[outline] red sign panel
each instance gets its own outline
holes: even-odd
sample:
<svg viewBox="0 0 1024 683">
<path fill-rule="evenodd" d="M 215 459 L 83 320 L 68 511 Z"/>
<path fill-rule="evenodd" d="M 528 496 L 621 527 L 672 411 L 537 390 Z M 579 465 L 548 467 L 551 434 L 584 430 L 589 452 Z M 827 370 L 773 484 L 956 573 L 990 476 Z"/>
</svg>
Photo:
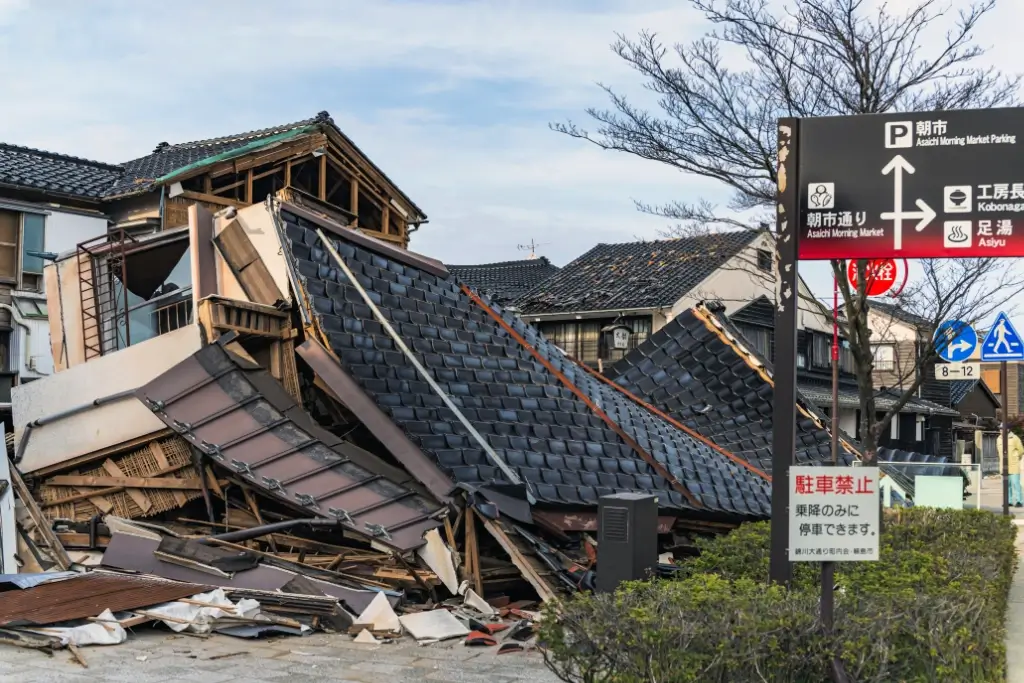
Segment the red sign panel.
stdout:
<svg viewBox="0 0 1024 683">
<path fill-rule="evenodd" d="M 992 109 L 804 119 L 800 121 L 796 179 L 800 205 L 799 259 L 863 259 L 997 257 L 1024 257 L 1024 108 Z"/>
<path fill-rule="evenodd" d="M 888 292 L 895 284 L 897 280 L 897 262 L 893 259 L 874 259 L 866 262 L 866 296 L 880 296 Z M 858 286 L 857 271 L 857 261 L 853 260 L 849 262 L 847 275 L 849 283 L 855 290 Z"/>
</svg>

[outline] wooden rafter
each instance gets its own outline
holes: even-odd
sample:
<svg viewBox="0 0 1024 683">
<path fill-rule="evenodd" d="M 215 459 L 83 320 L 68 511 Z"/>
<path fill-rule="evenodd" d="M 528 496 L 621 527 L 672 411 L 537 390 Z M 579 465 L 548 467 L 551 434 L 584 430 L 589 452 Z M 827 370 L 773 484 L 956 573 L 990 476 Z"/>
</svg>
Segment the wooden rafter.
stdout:
<svg viewBox="0 0 1024 683">
<path fill-rule="evenodd" d="M 224 193 L 234 189 L 246 183 L 246 179 L 244 178 L 228 185 L 223 186 L 213 190 L 213 195 L 220 195 Z"/>
<path fill-rule="evenodd" d="M 327 165 L 328 159 L 326 153 L 319 157 L 318 197 L 322 201 L 326 201 L 326 197 Z"/>
</svg>

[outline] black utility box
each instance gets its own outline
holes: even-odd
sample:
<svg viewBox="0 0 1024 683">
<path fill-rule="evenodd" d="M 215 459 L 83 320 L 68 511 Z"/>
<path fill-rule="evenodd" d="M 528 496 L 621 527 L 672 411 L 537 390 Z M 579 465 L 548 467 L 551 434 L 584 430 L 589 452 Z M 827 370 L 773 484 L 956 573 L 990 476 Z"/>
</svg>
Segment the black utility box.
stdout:
<svg viewBox="0 0 1024 683">
<path fill-rule="evenodd" d="M 657 532 L 658 518 L 658 501 L 655 495 L 634 493 L 620 493 L 600 497 L 598 511 L 598 537 L 596 591 L 601 592 L 612 592 L 624 581 L 648 579 L 658 562 Z"/>
</svg>

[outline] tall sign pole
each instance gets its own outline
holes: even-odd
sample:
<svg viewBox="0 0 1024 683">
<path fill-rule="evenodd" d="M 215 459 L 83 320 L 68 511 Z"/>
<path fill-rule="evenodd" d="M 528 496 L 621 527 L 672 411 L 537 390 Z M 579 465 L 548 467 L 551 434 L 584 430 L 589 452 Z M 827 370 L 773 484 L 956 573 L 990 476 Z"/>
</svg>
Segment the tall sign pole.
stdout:
<svg viewBox="0 0 1024 683">
<path fill-rule="evenodd" d="M 779 274 L 777 298 L 775 354 L 772 475 L 770 581 L 789 586 L 792 576 L 792 567 L 789 557 L 790 538 L 788 523 L 790 500 L 789 470 L 795 458 L 796 434 L 796 371 L 798 308 L 800 220 L 798 162 L 800 119 L 787 118 L 778 120 L 778 169 L 776 241 Z"/>
<path fill-rule="evenodd" d="M 1002 450 L 1001 456 L 1002 488 L 1002 511 L 1004 516 L 1010 516 L 1009 504 L 1008 441 L 1008 399 L 1009 395 L 1008 388 L 1008 368 L 1006 360 L 1000 362 L 1000 381 L 1002 412 L 1001 436 Z"/>
</svg>

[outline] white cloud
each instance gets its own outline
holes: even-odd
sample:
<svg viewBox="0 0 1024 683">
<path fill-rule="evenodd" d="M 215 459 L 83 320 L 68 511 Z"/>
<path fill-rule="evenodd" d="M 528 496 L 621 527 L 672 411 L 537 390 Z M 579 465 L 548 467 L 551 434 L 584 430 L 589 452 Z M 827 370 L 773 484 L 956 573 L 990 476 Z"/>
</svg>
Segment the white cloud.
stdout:
<svg viewBox="0 0 1024 683">
<path fill-rule="evenodd" d="M 516 245 L 535 239 L 552 259 L 563 263 L 598 242 L 655 237 L 666 221 L 636 213 L 632 199 L 659 202 L 708 196 L 721 202 L 728 196 L 718 185 L 678 173 L 665 166 L 598 149 L 549 131 L 547 122 L 570 117 L 585 123 L 584 106 L 605 106 L 605 95 L 593 85 L 600 80 L 633 94 L 641 93 L 636 76 L 608 48 L 616 32 L 658 31 L 667 43 L 685 42 L 702 32 L 701 19 L 678 0 L 613 0 L 589 5 L 522 0 L 457 2 L 324 0 L 235 0 L 141 3 L 131 0 L 51 0 L 46 3 L 0 0 L 0 83 L 4 90 L 4 107 L 0 109 L 0 140 L 110 161 L 121 161 L 149 153 L 157 142 L 200 139 L 304 118 L 326 108 L 350 136 L 429 214 L 432 222 L 415 235 L 413 247 L 448 260 L 467 262 L 517 258 Z M 993 44 L 993 63 L 1014 70 L 1023 55 L 1013 33 L 1024 23 L 1024 2 L 1002 2 L 978 33 L 981 44 Z M 514 125 L 501 116 L 471 125 L 452 114 L 477 103 L 465 101 L 468 81 L 492 83 L 496 94 L 487 95 L 487 111 L 510 111 Z M 417 79 L 388 80 L 387 69 L 416 70 Z M 424 102 L 444 102 L 450 93 L 450 103 L 435 109 Z"/>
</svg>

